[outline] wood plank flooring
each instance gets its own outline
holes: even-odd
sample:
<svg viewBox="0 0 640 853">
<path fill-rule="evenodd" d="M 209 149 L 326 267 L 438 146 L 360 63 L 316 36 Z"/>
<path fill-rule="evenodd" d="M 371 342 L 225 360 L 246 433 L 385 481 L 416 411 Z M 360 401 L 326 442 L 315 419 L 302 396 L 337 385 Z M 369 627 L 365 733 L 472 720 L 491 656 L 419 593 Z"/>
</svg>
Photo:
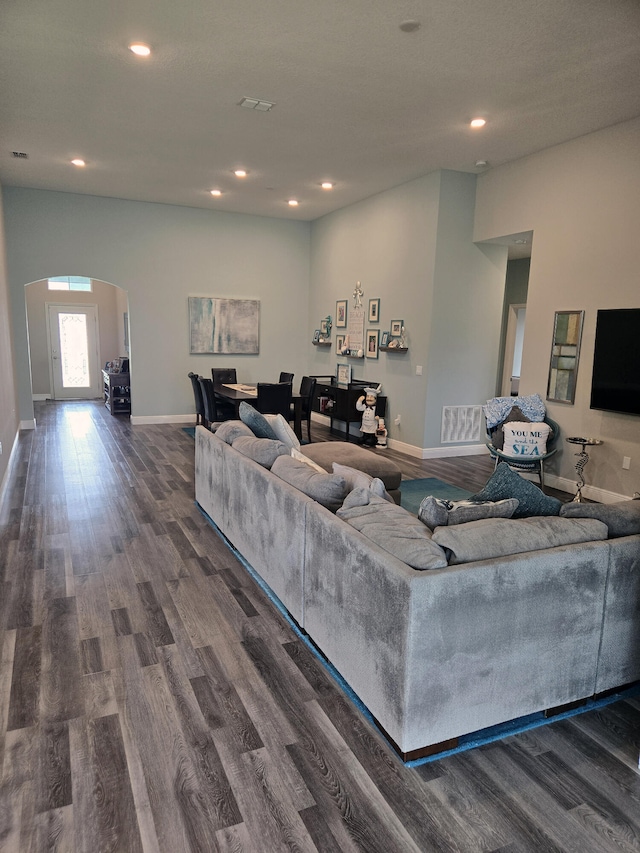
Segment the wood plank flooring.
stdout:
<svg viewBox="0 0 640 853">
<path fill-rule="evenodd" d="M 5 853 L 126 851 L 152 853 L 274 853 L 278 851 L 357 851 L 391 853 L 410 851 L 580 851 L 640 851 L 640 702 L 626 701 L 414 769 L 405 768 L 376 730 L 347 699 L 193 505 L 193 441 L 178 425 L 136 426 L 110 415 L 99 402 L 36 403 L 37 430 L 22 433 L 0 511 L 0 850 Z M 466 488 L 480 488 L 492 466 L 485 456 L 420 462 L 389 451 L 407 477 L 436 476 Z M 314 441 L 327 437 L 324 428 L 313 424 Z"/>
</svg>

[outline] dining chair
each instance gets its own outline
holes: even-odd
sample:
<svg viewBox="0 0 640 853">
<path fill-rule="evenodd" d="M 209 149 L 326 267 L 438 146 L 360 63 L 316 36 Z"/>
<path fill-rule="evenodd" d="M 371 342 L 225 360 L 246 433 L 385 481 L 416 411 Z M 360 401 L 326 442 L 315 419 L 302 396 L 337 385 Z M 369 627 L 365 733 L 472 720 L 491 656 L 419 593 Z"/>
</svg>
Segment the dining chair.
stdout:
<svg viewBox="0 0 640 853">
<path fill-rule="evenodd" d="M 189 371 L 188 376 L 191 381 L 193 390 L 196 413 L 196 425 L 203 424 L 205 411 L 204 410 L 204 402 L 198 374 Z"/>
<path fill-rule="evenodd" d="M 257 396 L 255 406 L 256 409 L 263 414 L 282 414 L 285 419 L 289 420 L 291 404 L 292 391 L 292 387 L 290 383 L 285 382 L 281 383 L 257 383 Z"/>
<path fill-rule="evenodd" d="M 203 377 L 199 377 L 198 381 L 201 389 L 204 407 L 204 425 L 210 429 L 212 424 L 218 421 L 218 416 L 214 389 L 213 380 Z"/>
<path fill-rule="evenodd" d="M 301 420 L 305 420 L 307 425 L 308 442 L 311 443 L 311 417 L 313 400 L 315 395 L 316 382 L 316 378 L 308 376 L 303 376 L 300 385 L 299 393 L 301 400 Z M 295 415 L 293 402 L 290 408 L 290 415 L 289 419 L 293 420 Z"/>
<path fill-rule="evenodd" d="M 236 384 L 237 382 L 236 368 L 214 368 L 211 369 L 211 374 L 214 384 L 223 384 L 227 383 Z"/>
<path fill-rule="evenodd" d="M 281 383 L 286 383 L 293 384 L 294 373 L 282 372 L 281 371 L 278 382 Z"/>
</svg>

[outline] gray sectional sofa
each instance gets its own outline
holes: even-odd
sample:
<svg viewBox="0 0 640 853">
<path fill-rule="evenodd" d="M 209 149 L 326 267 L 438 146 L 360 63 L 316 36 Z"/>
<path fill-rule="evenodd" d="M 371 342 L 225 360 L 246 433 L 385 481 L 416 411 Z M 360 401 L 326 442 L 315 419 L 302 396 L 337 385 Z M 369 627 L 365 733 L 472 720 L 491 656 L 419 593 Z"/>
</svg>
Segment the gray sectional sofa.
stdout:
<svg viewBox="0 0 640 853">
<path fill-rule="evenodd" d="M 196 428 L 196 502 L 269 587 L 366 706 L 404 760 L 452 746 L 459 737 L 501 723 L 597 695 L 640 679 L 640 513 L 637 533 L 610 539 L 602 522 L 580 519 L 589 541 L 418 571 L 307 495 L 204 428 Z"/>
</svg>

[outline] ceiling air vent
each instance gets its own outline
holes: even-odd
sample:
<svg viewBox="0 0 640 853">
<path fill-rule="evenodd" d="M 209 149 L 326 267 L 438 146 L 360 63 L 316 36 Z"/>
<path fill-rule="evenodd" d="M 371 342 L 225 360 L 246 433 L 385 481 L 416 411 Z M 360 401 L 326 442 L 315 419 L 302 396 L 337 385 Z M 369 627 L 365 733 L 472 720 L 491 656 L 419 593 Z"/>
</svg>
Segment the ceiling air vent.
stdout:
<svg viewBox="0 0 640 853">
<path fill-rule="evenodd" d="M 13 151 L 11 155 L 15 158 L 22 159 L 28 159 L 29 155 L 27 153 L 23 152 Z"/>
<path fill-rule="evenodd" d="M 245 97 L 239 102 L 239 106 L 258 111 L 270 111 L 276 104 L 265 100 Z"/>
</svg>

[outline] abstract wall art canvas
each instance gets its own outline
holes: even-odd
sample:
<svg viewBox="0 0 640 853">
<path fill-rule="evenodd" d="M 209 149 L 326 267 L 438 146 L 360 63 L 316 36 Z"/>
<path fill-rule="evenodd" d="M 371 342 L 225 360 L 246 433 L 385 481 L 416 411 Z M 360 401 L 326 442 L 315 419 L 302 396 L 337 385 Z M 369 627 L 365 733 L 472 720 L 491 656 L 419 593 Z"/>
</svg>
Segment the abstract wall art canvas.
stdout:
<svg viewBox="0 0 640 853">
<path fill-rule="evenodd" d="M 259 326 L 260 300 L 253 300 L 188 296 L 189 311 L 190 354 L 259 354 Z"/>
</svg>

